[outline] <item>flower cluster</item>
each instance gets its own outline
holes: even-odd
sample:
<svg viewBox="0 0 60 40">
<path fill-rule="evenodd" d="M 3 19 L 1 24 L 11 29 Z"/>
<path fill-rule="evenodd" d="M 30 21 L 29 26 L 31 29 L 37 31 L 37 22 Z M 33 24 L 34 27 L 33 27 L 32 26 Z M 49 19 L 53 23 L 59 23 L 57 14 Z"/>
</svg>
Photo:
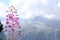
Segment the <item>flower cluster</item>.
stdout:
<svg viewBox="0 0 60 40">
<path fill-rule="evenodd" d="M 13 15 L 15 14 L 9 13 L 10 14 L 6 15 L 6 22 L 5 29 L 6 27 L 5 32 L 12 32 L 10 31 L 14 30 L 14 33 L 16 29 L 17 30 L 19 35 L 21 32 L 20 28 L 21 28 L 19 21 L 19 18 L 17 14 Z M 12 28 L 13 26 L 13 29 Z M 18 29 L 19 29 L 20 30 L 18 30 Z"/>
</svg>

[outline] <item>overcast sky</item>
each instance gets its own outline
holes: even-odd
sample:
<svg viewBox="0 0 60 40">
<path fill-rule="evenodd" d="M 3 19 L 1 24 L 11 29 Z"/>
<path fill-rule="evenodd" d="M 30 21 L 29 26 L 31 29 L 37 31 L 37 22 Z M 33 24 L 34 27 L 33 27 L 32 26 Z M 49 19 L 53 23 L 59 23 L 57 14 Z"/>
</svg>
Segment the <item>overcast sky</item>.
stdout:
<svg viewBox="0 0 60 40">
<path fill-rule="evenodd" d="M 8 13 L 5 11 L 7 10 L 9 6 L 13 5 L 18 11 L 18 12 L 20 19 L 26 20 L 33 19 L 37 16 L 40 18 L 38 19 L 43 18 L 49 20 L 55 20 L 60 21 L 60 0 L 0 0 L 0 21 L 1 19 L 4 23 L 4 19 Z"/>
</svg>

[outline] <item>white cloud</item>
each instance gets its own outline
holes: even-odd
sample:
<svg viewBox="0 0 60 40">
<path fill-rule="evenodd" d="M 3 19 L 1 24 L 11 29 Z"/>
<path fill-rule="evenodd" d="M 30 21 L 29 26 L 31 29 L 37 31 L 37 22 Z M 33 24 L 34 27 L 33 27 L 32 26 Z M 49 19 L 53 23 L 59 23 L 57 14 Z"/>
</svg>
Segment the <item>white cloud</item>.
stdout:
<svg viewBox="0 0 60 40">
<path fill-rule="evenodd" d="M 19 16 L 20 15 L 19 17 L 24 19 L 28 19 L 32 17 L 32 11 L 30 11 L 29 6 L 31 4 L 32 0 L 17 0 L 19 1 L 15 0 L 11 0 L 11 2 L 9 6 L 12 5 L 16 8 L 17 8 L 18 12 L 19 14 L 20 12 Z"/>
<path fill-rule="evenodd" d="M 21 4 L 20 6 L 19 4 L 19 7 L 17 8 L 19 8 L 18 13 L 20 13 L 20 16 L 18 16 L 24 19 L 29 19 L 33 17 L 33 13 L 31 8 L 30 10 L 30 6 L 33 1 L 33 0 L 25 0 L 24 3 L 20 9 Z M 36 1 L 37 0 L 34 1 L 35 3 Z"/>
<path fill-rule="evenodd" d="M 52 14 L 47 14 L 40 10 L 40 12 L 39 14 L 39 10 L 34 10 L 30 9 L 30 5 L 33 4 L 39 3 L 38 2 L 38 0 L 17 0 L 19 1 L 15 0 L 11 0 L 10 4 L 9 5 L 9 6 L 12 5 L 17 8 L 18 12 L 19 14 L 20 12 L 19 17 L 23 19 L 28 19 L 32 18 L 36 16 L 41 16 L 48 19 L 52 19 L 56 16 Z M 7 13 L 2 11 L 4 10 L 5 12 L 8 7 L 6 9 L 6 6 L 2 3 L 0 3 L 1 8 L 0 6 L 1 10 L 0 17 L 3 17 L 1 16 L 5 17 Z M 47 4 L 48 0 L 40 0 L 43 4 Z M 22 4 L 23 4 L 23 5 L 22 6 Z M 1 15 L 1 13 L 2 13 L 2 14 Z"/>
<path fill-rule="evenodd" d="M 56 18 L 55 17 L 55 15 L 51 14 L 46 14 L 42 16 L 45 18 L 50 19 Z"/>
<path fill-rule="evenodd" d="M 49 0 L 42 0 L 40 1 L 44 4 L 42 5 L 47 5 Z"/>
<path fill-rule="evenodd" d="M 17 1 L 17 0 L 11 0 L 10 4 L 9 4 L 9 7 L 10 5 L 13 5 L 15 8 L 17 8 L 18 11 L 18 13 L 21 13 L 19 15 L 19 17 L 24 19 L 29 19 L 35 16 L 41 16 L 45 18 L 52 19 L 56 16 L 52 14 L 47 14 L 40 10 L 41 13 L 39 13 L 39 10 L 35 10 L 33 11 L 32 9 L 30 9 L 32 7 L 29 5 L 38 3 L 38 0 L 19 0 Z M 6 6 L 3 3 L 0 3 L 0 5 L 1 7 L 0 8 L 1 8 L 2 12 L 1 12 L 2 14 L 0 14 L 1 17 L 4 15 L 5 18 L 6 12 L 4 12 L 4 14 L 3 14 L 3 10 L 6 11 Z M 45 5 L 47 4 L 48 0 L 40 0 Z M 22 5 L 22 4 L 24 4 Z M 8 7 L 7 8 L 8 8 Z M 3 14 L 3 15 L 2 14 Z"/>
<path fill-rule="evenodd" d="M 6 5 L 5 7 L 4 3 L 0 3 L 0 17 L 4 17 L 5 19 L 6 13 Z"/>
<path fill-rule="evenodd" d="M 45 11 L 41 11 L 40 9 L 40 12 L 35 10 L 34 15 L 35 16 L 40 16 L 47 19 L 52 19 L 57 18 L 55 17 L 57 16 L 52 13 L 46 13 Z"/>
<path fill-rule="evenodd" d="M 0 3 L 0 10 L 5 10 L 6 6 L 5 7 L 4 3 Z"/>
<path fill-rule="evenodd" d="M 35 4 L 41 1 L 41 2 L 45 5 L 47 5 L 48 1 L 49 0 L 40 0 L 40 1 L 38 0 L 26 0 L 24 4 L 20 10 L 18 11 L 22 13 L 24 12 L 25 13 L 25 17 L 23 14 L 22 17 L 24 17 L 24 19 L 27 18 L 25 19 L 30 18 L 32 18 L 34 16 L 42 16 L 40 15 L 44 16 L 40 13 L 39 12 L 38 14 L 39 10 L 34 10 L 34 12 L 31 8 L 30 10 L 31 6 L 31 4 Z M 47 18 L 45 17 L 49 18 L 50 18 L 50 19 L 54 17 L 53 15 L 46 15 L 43 17 Z M 31 11 L 32 11 L 32 12 L 31 13 Z M 20 16 L 20 17 L 21 17 L 22 16 Z M 47 17 L 47 16 L 48 16 L 49 17 Z"/>
<path fill-rule="evenodd" d="M 25 19 L 29 19 L 33 17 L 33 12 L 31 11 L 29 11 L 25 13 L 20 15 L 20 18 Z"/>
<path fill-rule="evenodd" d="M 10 4 L 8 5 L 14 5 L 15 6 L 22 1 L 20 0 L 10 0 Z"/>
<path fill-rule="evenodd" d="M 3 6 L 5 4 L 1 3 L 0 2 L 0 6 Z"/>
<path fill-rule="evenodd" d="M 60 0 L 57 4 L 57 5 L 60 9 Z"/>
</svg>

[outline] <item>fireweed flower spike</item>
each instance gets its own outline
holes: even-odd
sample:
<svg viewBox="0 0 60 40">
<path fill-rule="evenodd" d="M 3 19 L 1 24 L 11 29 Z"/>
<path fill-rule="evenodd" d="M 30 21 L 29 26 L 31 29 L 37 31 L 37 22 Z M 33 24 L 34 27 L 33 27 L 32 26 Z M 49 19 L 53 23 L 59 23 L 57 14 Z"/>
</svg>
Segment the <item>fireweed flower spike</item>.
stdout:
<svg viewBox="0 0 60 40">
<path fill-rule="evenodd" d="M 10 6 L 9 9 L 10 9 L 10 13 L 8 13 L 8 15 L 6 15 L 6 25 L 5 25 L 5 28 L 8 28 L 5 30 L 5 32 L 11 33 L 12 32 L 12 37 L 14 37 L 15 34 L 14 33 L 15 31 L 17 31 L 17 34 L 18 34 L 17 36 L 20 35 L 21 31 L 20 31 L 21 26 L 19 22 L 19 17 L 18 17 L 19 15 L 16 14 L 15 16 L 13 13 L 15 13 L 15 11 L 13 11 L 13 9 L 16 10 L 15 8 L 13 8 L 13 6 L 11 6 L 11 9 L 10 9 Z M 19 29 L 19 30 L 16 30 L 16 29 Z M 12 38 L 12 40 L 15 40 Z M 9 12 L 9 11 L 8 11 Z"/>
</svg>

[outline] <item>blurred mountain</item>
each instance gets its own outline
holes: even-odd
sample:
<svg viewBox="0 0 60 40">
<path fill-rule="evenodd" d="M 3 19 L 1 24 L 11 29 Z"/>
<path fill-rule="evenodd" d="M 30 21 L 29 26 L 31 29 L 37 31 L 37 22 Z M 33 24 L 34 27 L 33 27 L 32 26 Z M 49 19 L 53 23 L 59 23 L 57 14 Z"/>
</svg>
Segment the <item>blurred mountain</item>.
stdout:
<svg viewBox="0 0 60 40">
<path fill-rule="evenodd" d="M 40 16 L 37 16 L 33 19 L 31 20 L 35 21 L 42 22 L 46 24 L 47 26 L 51 27 L 55 27 L 58 28 L 56 27 L 60 28 L 60 20 L 52 19 L 47 19 Z"/>
<path fill-rule="evenodd" d="M 21 32 L 21 35 L 20 38 L 21 38 L 21 40 L 60 40 L 60 34 L 59 33 L 60 33 L 59 31 L 60 31 L 60 29 L 59 28 L 55 28 L 55 27 L 49 27 L 45 25 L 44 23 L 38 22 L 37 21 L 27 21 L 22 23 L 22 28 L 21 28 L 22 32 Z M 58 34 L 59 34 L 59 35 Z"/>
</svg>

